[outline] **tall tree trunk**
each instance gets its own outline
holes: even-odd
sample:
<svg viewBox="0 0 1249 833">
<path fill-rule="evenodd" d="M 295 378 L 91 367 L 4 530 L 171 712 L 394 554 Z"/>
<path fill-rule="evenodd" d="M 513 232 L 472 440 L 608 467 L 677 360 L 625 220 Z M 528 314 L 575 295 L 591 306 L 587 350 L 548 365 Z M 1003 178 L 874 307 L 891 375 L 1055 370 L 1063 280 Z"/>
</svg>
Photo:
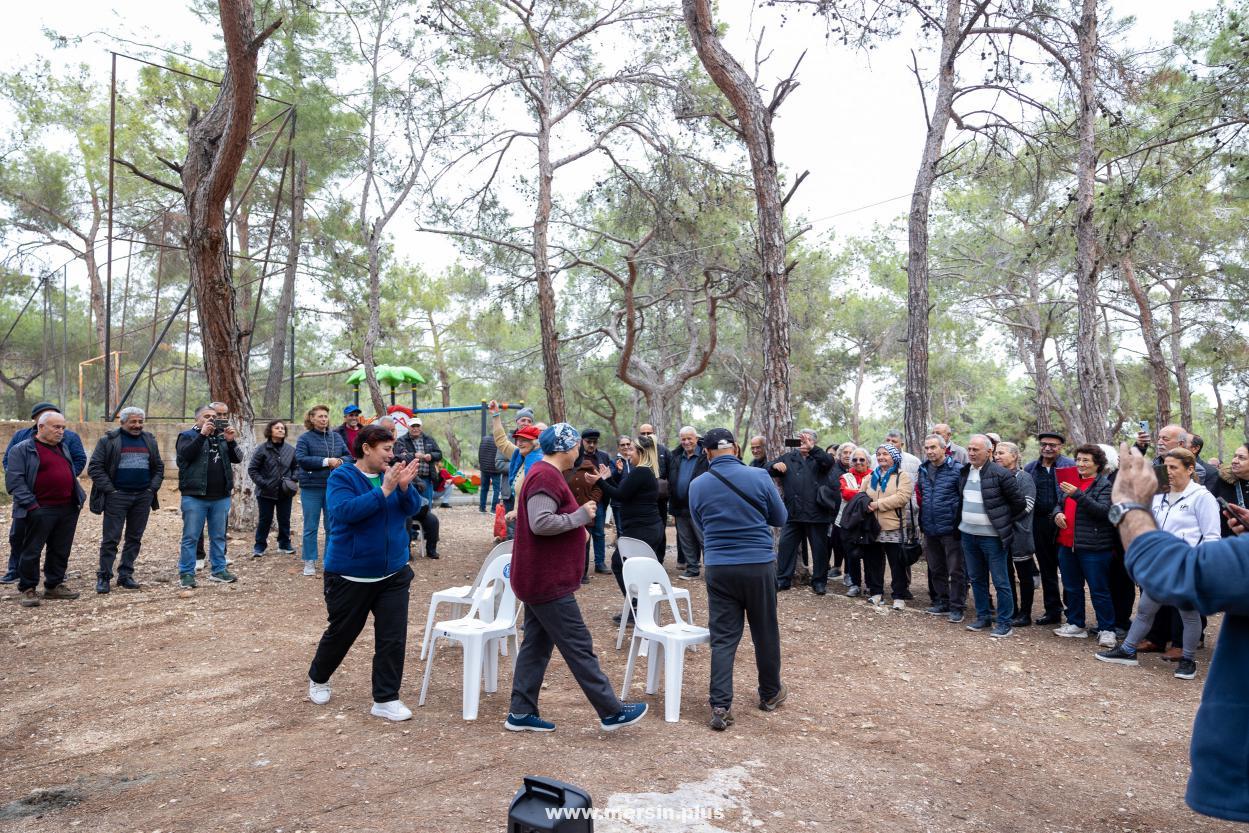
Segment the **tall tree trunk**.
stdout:
<svg viewBox="0 0 1249 833">
<path fill-rule="evenodd" d="M 549 262 L 549 221 L 552 210 L 554 169 L 551 154 L 551 134 L 550 115 L 547 105 L 554 93 L 549 67 L 542 77 L 542 96 L 538 106 L 538 195 L 533 226 L 533 255 L 537 289 L 540 332 L 549 423 L 566 421 L 566 407 L 559 350 L 559 334 L 556 322 L 556 299 Z"/>
<path fill-rule="evenodd" d="M 907 355 L 903 429 L 908 447 L 920 450 L 929 427 L 929 385 L 928 362 L 929 327 L 929 269 L 928 258 L 929 238 L 928 227 L 931 196 L 943 147 L 946 130 L 951 117 L 956 83 L 955 60 L 962 33 L 962 0 L 946 0 L 946 5 L 937 92 L 912 196 L 908 221 L 908 250 Z"/>
<path fill-rule="evenodd" d="M 1225 452 L 1224 426 L 1226 417 L 1224 404 L 1218 380 L 1220 375 L 1217 371 L 1212 377 L 1211 382 L 1216 405 L 1215 419 L 1216 423 L 1216 444 L 1217 456 L 1221 462 L 1226 460 Z"/>
<path fill-rule="evenodd" d="M 1131 254 L 1127 252 L 1120 260 L 1120 270 L 1125 282 L 1137 305 L 1142 335 L 1147 351 L 1147 358 L 1156 401 L 1154 415 L 1155 425 L 1160 428 L 1168 424 L 1171 418 L 1170 371 L 1162 349 L 1161 340 L 1154 320 L 1150 298 L 1137 279 Z"/>
<path fill-rule="evenodd" d="M 762 347 L 764 359 L 762 382 L 764 386 L 762 432 L 770 449 L 779 449 L 792 430 L 793 418 L 790 401 L 790 327 L 785 256 L 786 240 L 783 225 L 783 208 L 772 127 L 773 108 L 764 105 L 754 82 L 722 44 L 715 30 L 710 0 L 682 0 L 684 19 L 696 51 L 708 74 L 733 107 L 750 157 L 758 219 L 759 245 L 764 291 Z"/>
<path fill-rule="evenodd" d="M 861 392 L 865 381 L 866 355 L 865 350 L 860 350 L 856 370 L 851 417 L 851 424 L 852 438 L 857 446 L 861 441 Z"/>
<path fill-rule="evenodd" d="M 1100 325 L 1097 300 L 1099 268 L 1094 210 L 1096 153 L 1095 132 L 1097 105 L 1095 90 L 1097 35 L 1096 0 L 1083 0 L 1081 21 L 1078 30 L 1080 78 L 1079 143 L 1077 161 L 1076 294 L 1078 322 L 1077 329 L 1077 371 L 1080 401 L 1080 442 L 1097 442 L 1107 440 L 1108 386 L 1101 350 Z"/>
<path fill-rule="evenodd" d="M 287 340 L 293 307 L 295 279 L 298 267 L 302 234 L 303 213 L 308 170 L 308 162 L 300 160 L 294 175 L 290 233 L 282 286 L 275 315 L 274 336 L 270 349 L 269 366 L 263 397 L 262 412 L 268 416 L 277 415 L 288 347 Z"/>
<path fill-rule="evenodd" d="M 1189 432 L 1193 431 L 1193 411 L 1190 381 L 1182 341 L 1183 325 L 1184 319 L 1182 314 L 1183 296 L 1183 283 L 1179 278 L 1171 282 L 1169 295 L 1170 323 L 1169 341 L 1171 356 L 1171 363 L 1177 382 L 1181 425 Z"/>
<path fill-rule="evenodd" d="M 241 255 L 238 279 L 238 291 L 237 295 L 238 317 L 246 326 L 250 326 L 250 313 L 252 306 L 252 288 L 250 283 L 252 268 L 250 257 L 250 210 L 248 205 L 245 203 L 236 207 L 235 212 L 234 224 L 237 252 Z M 252 333 L 246 333 L 249 342 Z"/>
<path fill-rule="evenodd" d="M 441 339 L 433 312 L 427 312 L 427 318 L 430 330 L 432 342 L 432 347 L 435 369 L 439 382 L 442 406 L 450 407 L 452 403 L 450 372 L 443 352 Z M 453 464 L 458 468 L 461 461 L 461 448 L 451 423 L 448 421 L 447 434 L 447 440 Z"/>
<path fill-rule="evenodd" d="M 224 207 L 246 153 L 256 105 L 257 52 L 260 46 L 281 21 L 256 36 L 252 0 L 219 0 L 220 16 L 226 53 L 226 67 L 216 101 L 206 113 L 193 112 L 188 128 L 188 148 L 181 175 L 187 214 L 187 256 L 200 324 L 205 370 L 211 397 L 229 404 L 243 454 L 248 457 L 254 444 L 252 421 L 254 414 L 247 383 L 247 368 L 237 314 Z M 238 468 L 230 520 L 236 529 L 249 528 L 255 524 L 256 501 L 246 467 Z"/>
<path fill-rule="evenodd" d="M 369 311 L 361 358 L 364 364 L 367 388 L 376 414 L 386 414 L 386 403 L 376 376 L 375 350 L 380 336 L 380 249 L 381 245 L 380 232 L 375 222 L 369 229 L 368 238 L 368 287 Z"/>
</svg>

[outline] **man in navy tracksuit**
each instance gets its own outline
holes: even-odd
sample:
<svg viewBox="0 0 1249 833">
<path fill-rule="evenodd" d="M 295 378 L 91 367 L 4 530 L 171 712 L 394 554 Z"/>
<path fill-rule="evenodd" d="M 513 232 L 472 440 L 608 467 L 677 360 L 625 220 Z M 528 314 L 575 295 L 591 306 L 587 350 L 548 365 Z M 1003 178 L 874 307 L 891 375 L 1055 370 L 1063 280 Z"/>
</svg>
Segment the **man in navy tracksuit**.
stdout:
<svg viewBox="0 0 1249 833">
<path fill-rule="evenodd" d="M 710 686 L 711 728 L 722 731 L 732 724 L 732 679 L 736 650 L 743 632 L 743 615 L 749 619 L 758 673 L 759 708 L 773 712 L 788 696 L 780 675 L 781 657 L 776 595 L 776 564 L 770 527 L 783 527 L 787 520 L 787 511 L 767 471 L 742 464 L 734 437 L 728 429 L 716 428 L 704 435 L 704 446 L 709 463 L 707 473 L 689 483 L 688 512 L 702 536 L 712 658 Z"/>
</svg>

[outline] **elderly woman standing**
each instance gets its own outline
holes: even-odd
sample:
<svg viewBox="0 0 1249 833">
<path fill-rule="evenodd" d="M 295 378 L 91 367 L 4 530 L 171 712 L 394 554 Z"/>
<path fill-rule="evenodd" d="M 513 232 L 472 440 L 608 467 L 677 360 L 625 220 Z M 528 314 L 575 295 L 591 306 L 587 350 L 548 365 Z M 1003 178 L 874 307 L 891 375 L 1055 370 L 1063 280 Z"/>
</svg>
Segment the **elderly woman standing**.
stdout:
<svg viewBox="0 0 1249 833">
<path fill-rule="evenodd" d="M 890 569 L 892 606 L 896 610 L 906 609 L 905 601 L 913 598 L 909 588 L 911 575 L 902 550 L 906 532 L 902 513 L 909 510 L 913 489 L 913 480 L 901 469 L 902 453 L 895 445 L 883 443 L 876 451 L 877 465 L 871 475 L 862 482 L 860 489 L 872 499 L 868 508 L 876 514 L 881 530 L 876 542 L 868 547 L 863 557 L 870 604 L 878 606 L 883 604 L 884 567 L 887 561 Z"/>
<path fill-rule="evenodd" d="M 1113 599 L 1110 592 L 1109 577 L 1114 544 L 1118 537 L 1115 527 L 1108 520 L 1112 486 L 1104 473 L 1107 463 L 1106 453 L 1098 445 L 1086 444 L 1076 449 L 1075 456 L 1078 479 L 1074 482 L 1061 482 L 1059 486 L 1063 498 L 1054 510 L 1054 521 L 1059 530 L 1059 559 L 1063 582 L 1067 623 L 1054 631 L 1056 635 L 1069 638 L 1087 638 L 1085 596 L 1086 582 L 1096 615 L 1100 644 L 1107 648 L 1115 647 Z"/>
<path fill-rule="evenodd" d="M 1019 447 L 1013 442 L 1001 441 L 995 447 L 994 456 L 995 462 L 1014 474 L 1021 494 L 1025 498 L 1026 511 L 1014 520 L 1014 534 L 1011 545 L 1012 589 L 1015 595 L 1015 614 L 1010 623 L 1012 627 L 1026 627 L 1032 624 L 1031 611 L 1036 591 L 1036 578 L 1039 574 L 1034 560 L 1035 552 L 1033 529 L 1033 513 L 1036 502 L 1036 485 L 1031 475 L 1020 468 L 1021 454 Z"/>
<path fill-rule="evenodd" d="M 553 648 L 558 648 L 570 671 L 597 712 L 602 730 L 610 731 L 638 722 L 648 709 L 645 703 L 627 704 L 620 701 L 605 676 L 593 650 L 592 639 L 574 595 L 580 587 L 584 566 L 585 526 L 592 523 L 598 506 L 591 500 L 578 506 L 564 476 L 579 454 L 580 435 L 569 423 L 558 423 L 544 430 L 538 437 L 543 456 L 526 474 L 517 503 L 516 536 L 512 556 L 510 581 L 517 599 L 525 604 L 524 638 L 516 658 L 510 709 L 504 728 L 513 731 L 554 732 L 555 724 L 539 716 L 538 699 Z"/>
<path fill-rule="evenodd" d="M 267 549 L 268 536 L 276 514 L 278 528 L 277 537 L 278 552 L 288 554 L 295 554 L 291 541 L 291 511 L 294 495 L 298 489 L 295 448 L 287 441 L 287 426 L 284 420 L 272 420 L 264 427 L 265 442 L 256 449 L 249 463 L 248 473 L 255 485 L 259 514 L 254 538 L 253 557 L 262 557 Z"/>
<path fill-rule="evenodd" d="M 840 478 L 841 504 L 834 525 L 838 531 L 838 538 L 841 542 L 845 553 L 847 597 L 856 597 L 860 595 L 863 582 L 862 571 L 863 554 L 858 547 L 843 538 L 841 534 L 841 520 L 846 506 L 861 489 L 863 484 L 868 478 L 871 471 L 869 454 L 865 448 L 853 447 L 849 459 L 849 470 Z"/>
<path fill-rule="evenodd" d="M 403 673 L 408 617 L 409 588 L 414 574 L 408 564 L 407 518 L 420 509 L 422 498 L 413 482 L 417 475 L 419 461 L 390 465 L 394 442 L 391 429 L 370 424 L 356 434 L 355 460 L 336 468 L 327 481 L 325 505 L 331 523 L 325 549 L 324 592 L 329 623 L 319 643 L 309 670 L 309 700 L 321 706 L 331 698 L 329 681 L 360 634 L 371 612 L 374 619 L 374 654 L 372 666 L 372 715 L 395 721 L 408 720 L 413 714 L 398 698 Z"/>
</svg>

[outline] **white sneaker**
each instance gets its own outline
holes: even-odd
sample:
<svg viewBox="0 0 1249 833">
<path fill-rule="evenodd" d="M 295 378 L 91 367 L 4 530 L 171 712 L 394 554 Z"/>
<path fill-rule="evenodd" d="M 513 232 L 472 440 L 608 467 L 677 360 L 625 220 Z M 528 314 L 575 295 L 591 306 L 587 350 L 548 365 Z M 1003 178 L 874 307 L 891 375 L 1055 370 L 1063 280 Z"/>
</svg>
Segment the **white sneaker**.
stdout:
<svg viewBox="0 0 1249 833">
<path fill-rule="evenodd" d="M 1072 638 L 1088 638 L 1088 633 L 1086 628 L 1078 626 L 1069 623 L 1061 626 L 1052 632 L 1061 637 Z"/>
<path fill-rule="evenodd" d="M 901 611 L 906 609 L 906 605 L 904 600 L 899 599 L 893 601 L 892 605 L 892 609 L 897 611 Z"/>
<path fill-rule="evenodd" d="M 308 699 L 316 705 L 324 705 L 328 703 L 331 697 L 331 688 L 328 682 L 323 684 L 318 684 L 309 679 Z"/>
<path fill-rule="evenodd" d="M 205 567 L 205 559 L 196 559 L 195 564 L 195 572 L 201 572 Z"/>
<path fill-rule="evenodd" d="M 1116 637 L 1114 632 L 1110 630 L 1099 631 L 1098 639 L 1099 645 L 1106 648 L 1114 648 L 1117 643 Z"/>
<path fill-rule="evenodd" d="M 305 576 L 315 576 L 316 572 L 314 562 L 305 560 L 302 574 Z"/>
<path fill-rule="evenodd" d="M 374 702 L 371 709 L 371 715 L 382 717 L 392 721 L 404 721 L 412 718 L 413 714 L 400 700 L 388 701 L 390 702 L 380 703 Z"/>
<path fill-rule="evenodd" d="M 883 600 L 883 596 L 879 595 L 872 595 L 868 600 L 869 604 L 878 607 L 884 604 Z"/>
</svg>

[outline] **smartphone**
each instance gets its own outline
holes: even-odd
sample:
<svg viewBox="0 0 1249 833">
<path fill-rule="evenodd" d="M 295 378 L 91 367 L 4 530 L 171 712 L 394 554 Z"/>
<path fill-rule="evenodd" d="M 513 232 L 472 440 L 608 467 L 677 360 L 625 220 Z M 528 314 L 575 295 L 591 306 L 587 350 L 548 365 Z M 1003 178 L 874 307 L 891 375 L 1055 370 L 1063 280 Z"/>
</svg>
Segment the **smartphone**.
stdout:
<svg viewBox="0 0 1249 833">
<path fill-rule="evenodd" d="M 1149 427 L 1149 420 L 1139 420 L 1139 430 L 1144 433 L 1148 435 L 1150 430 Z"/>
<path fill-rule="evenodd" d="M 801 446 L 801 440 L 797 438 L 787 438 L 783 441 L 785 447 L 793 448 L 797 448 Z"/>
<path fill-rule="evenodd" d="M 1155 473 L 1157 478 L 1159 492 L 1165 492 L 1169 491 L 1171 487 L 1168 470 L 1165 465 L 1158 464 L 1154 466 Z"/>
<path fill-rule="evenodd" d="M 1222 497 L 1216 497 L 1216 500 L 1219 506 L 1221 511 L 1230 513 L 1229 504 L 1227 500 Z"/>
</svg>

